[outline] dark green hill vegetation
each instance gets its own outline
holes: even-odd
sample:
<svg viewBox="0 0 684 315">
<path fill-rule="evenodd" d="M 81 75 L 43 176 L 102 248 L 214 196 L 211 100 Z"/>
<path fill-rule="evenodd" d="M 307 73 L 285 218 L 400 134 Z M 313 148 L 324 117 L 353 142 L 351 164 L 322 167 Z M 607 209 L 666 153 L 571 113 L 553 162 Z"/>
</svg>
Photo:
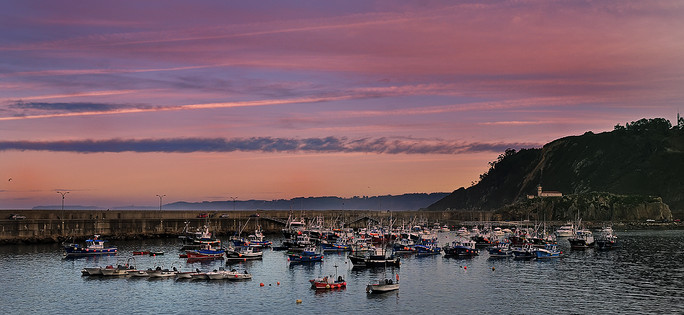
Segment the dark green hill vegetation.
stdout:
<svg viewBox="0 0 684 315">
<path fill-rule="evenodd" d="M 468 188 L 461 188 L 430 206 L 429 210 L 495 210 L 516 202 L 524 202 L 528 195 L 536 195 L 536 187 L 541 184 L 544 190 L 560 191 L 565 195 L 582 194 L 593 192 L 605 192 L 618 195 L 633 195 L 659 197 L 671 210 L 675 217 L 684 217 L 684 121 L 680 118 L 677 125 L 673 127 L 670 122 L 662 118 L 644 119 L 621 126 L 617 124 L 613 131 L 596 134 L 588 132 L 583 135 L 562 138 L 547 144 L 541 149 L 506 150 L 496 161 L 490 163 L 490 169 L 481 176 L 478 183 Z M 643 202 L 637 197 L 633 202 Z"/>
</svg>

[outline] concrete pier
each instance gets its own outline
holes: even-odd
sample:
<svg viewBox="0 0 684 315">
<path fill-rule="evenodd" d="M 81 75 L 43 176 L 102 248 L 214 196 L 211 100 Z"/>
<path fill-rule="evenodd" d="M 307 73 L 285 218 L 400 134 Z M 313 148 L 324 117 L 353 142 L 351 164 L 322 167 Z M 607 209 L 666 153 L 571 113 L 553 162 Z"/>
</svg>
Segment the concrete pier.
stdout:
<svg viewBox="0 0 684 315">
<path fill-rule="evenodd" d="M 391 217 L 395 226 L 423 220 L 432 224 L 437 222 L 451 226 L 456 225 L 462 220 L 490 220 L 489 213 L 477 212 L 478 217 L 460 212 L 396 211 L 361 210 L 290 211 L 272 210 L 246 211 L 190 211 L 118 210 L 114 211 L 102 210 L 0 210 L 0 244 L 44 242 L 59 242 L 69 239 L 82 240 L 96 234 L 112 239 L 131 239 L 145 237 L 169 237 L 181 235 L 186 225 L 192 230 L 203 225 L 208 224 L 215 235 L 221 236 L 230 235 L 240 232 L 244 235 L 252 234 L 259 224 L 264 232 L 270 234 L 280 233 L 291 213 L 295 217 L 310 220 L 322 215 L 326 225 L 342 221 L 346 227 L 358 228 L 367 226 L 369 221 L 387 223 Z"/>
</svg>

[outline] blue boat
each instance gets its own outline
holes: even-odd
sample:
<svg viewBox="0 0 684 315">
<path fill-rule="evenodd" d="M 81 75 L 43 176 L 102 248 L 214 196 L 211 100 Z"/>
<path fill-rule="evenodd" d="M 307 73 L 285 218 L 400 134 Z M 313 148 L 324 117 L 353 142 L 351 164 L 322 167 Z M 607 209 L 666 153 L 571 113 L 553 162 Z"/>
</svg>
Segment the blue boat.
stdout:
<svg viewBox="0 0 684 315">
<path fill-rule="evenodd" d="M 473 257 L 479 255 L 479 250 L 475 246 L 475 241 L 462 237 L 454 241 L 449 245 L 445 246 L 444 251 L 446 257 L 457 257 L 464 258 Z"/>
<path fill-rule="evenodd" d="M 336 251 L 338 252 L 351 251 L 351 245 L 345 243 L 341 243 L 337 242 L 331 244 L 326 242 L 321 242 L 321 247 L 323 251 Z"/>
<path fill-rule="evenodd" d="M 557 244 L 551 243 L 547 243 L 544 248 L 537 248 L 532 251 L 536 259 L 543 259 L 558 258 L 561 256 L 562 252 L 557 248 Z"/>
<path fill-rule="evenodd" d="M 401 238 L 393 243 L 392 245 L 392 249 L 394 253 L 399 254 L 408 254 L 415 253 L 418 251 L 415 247 L 415 243 L 412 239 L 408 238 Z"/>
<path fill-rule="evenodd" d="M 71 244 L 64 246 L 65 254 L 66 257 L 93 256 L 91 255 L 116 255 L 117 251 L 117 247 L 105 247 L 104 243 L 108 241 L 100 239 L 100 235 L 93 235 L 95 236 L 91 239 L 86 240 L 86 246 L 84 247 L 78 244 Z"/>
<path fill-rule="evenodd" d="M 416 253 L 420 255 L 434 255 L 441 254 L 442 248 L 438 246 L 436 241 L 424 241 L 423 243 L 414 245 L 415 250 L 416 248 Z"/>
<path fill-rule="evenodd" d="M 512 252 L 510 248 L 510 242 L 506 240 L 501 240 L 501 241 L 494 243 L 496 244 L 492 247 L 488 248 L 489 254 L 490 254 L 490 258 L 506 258 L 512 256 Z"/>
<path fill-rule="evenodd" d="M 308 248 L 300 252 L 294 253 L 288 255 L 288 259 L 289 261 L 294 263 L 299 262 L 317 262 L 322 261 L 323 257 L 323 255 L 319 254 L 316 253 L 313 248 Z"/>
</svg>

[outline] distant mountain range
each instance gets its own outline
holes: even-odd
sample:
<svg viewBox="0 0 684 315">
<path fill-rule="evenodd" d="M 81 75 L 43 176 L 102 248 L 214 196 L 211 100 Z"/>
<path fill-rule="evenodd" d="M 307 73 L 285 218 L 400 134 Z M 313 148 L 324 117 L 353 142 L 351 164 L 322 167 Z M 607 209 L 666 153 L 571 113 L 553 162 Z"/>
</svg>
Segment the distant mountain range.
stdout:
<svg viewBox="0 0 684 315">
<path fill-rule="evenodd" d="M 409 210 L 420 210 L 450 194 L 448 193 L 411 193 L 399 195 L 367 196 L 344 198 L 332 196 L 322 197 L 302 197 L 290 199 L 268 200 L 226 201 L 176 202 L 163 205 L 163 210 L 203 210 L 207 211 L 230 210 L 344 210 L 390 210 L 394 211 Z M 138 206 L 131 206 L 111 208 L 111 210 L 158 210 L 158 207 Z M 74 206 L 68 206 L 68 209 L 75 210 L 96 209 L 94 210 L 104 209 L 100 207 Z M 57 209 L 62 206 L 39 206 L 32 209 Z"/>
<path fill-rule="evenodd" d="M 598 192 L 629 196 L 634 195 L 659 197 L 668 206 L 675 217 L 682 217 L 684 213 L 684 120 L 680 118 L 675 126 L 663 118 L 637 120 L 624 126 L 616 125 L 613 131 L 596 134 L 588 132 L 580 136 L 570 136 L 556 140 L 538 148 L 516 150 L 508 149 L 490 164 L 490 169 L 480 176 L 480 181 L 471 187 L 459 189 L 431 205 L 427 209 L 437 211 L 448 210 L 495 210 L 528 200 L 528 195 L 536 195 L 539 184 L 546 191 L 557 191 L 565 195 L 577 195 Z M 645 198 L 612 198 L 616 200 L 659 200 Z M 608 205 L 592 205 L 592 207 L 611 207 Z M 591 195 L 589 199 L 600 200 Z"/>
</svg>

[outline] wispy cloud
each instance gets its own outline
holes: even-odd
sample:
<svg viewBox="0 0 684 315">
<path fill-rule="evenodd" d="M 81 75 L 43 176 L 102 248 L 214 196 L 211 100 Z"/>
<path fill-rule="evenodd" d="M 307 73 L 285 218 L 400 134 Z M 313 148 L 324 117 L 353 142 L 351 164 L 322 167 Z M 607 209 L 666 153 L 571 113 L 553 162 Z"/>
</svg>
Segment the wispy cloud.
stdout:
<svg viewBox="0 0 684 315">
<path fill-rule="evenodd" d="M 349 139 L 344 137 L 298 138 L 252 137 L 250 138 L 183 138 L 161 139 L 118 139 L 96 140 L 60 141 L 0 141 L 0 151 L 19 150 L 88 153 L 103 153 L 133 152 L 146 153 L 152 152 L 173 153 L 214 152 L 294 152 L 317 153 L 365 153 L 388 154 L 453 154 L 483 152 L 501 152 L 508 148 L 520 148 L 539 147 L 538 143 L 470 142 L 454 141 L 439 139 L 393 138 L 365 138 Z"/>
</svg>

